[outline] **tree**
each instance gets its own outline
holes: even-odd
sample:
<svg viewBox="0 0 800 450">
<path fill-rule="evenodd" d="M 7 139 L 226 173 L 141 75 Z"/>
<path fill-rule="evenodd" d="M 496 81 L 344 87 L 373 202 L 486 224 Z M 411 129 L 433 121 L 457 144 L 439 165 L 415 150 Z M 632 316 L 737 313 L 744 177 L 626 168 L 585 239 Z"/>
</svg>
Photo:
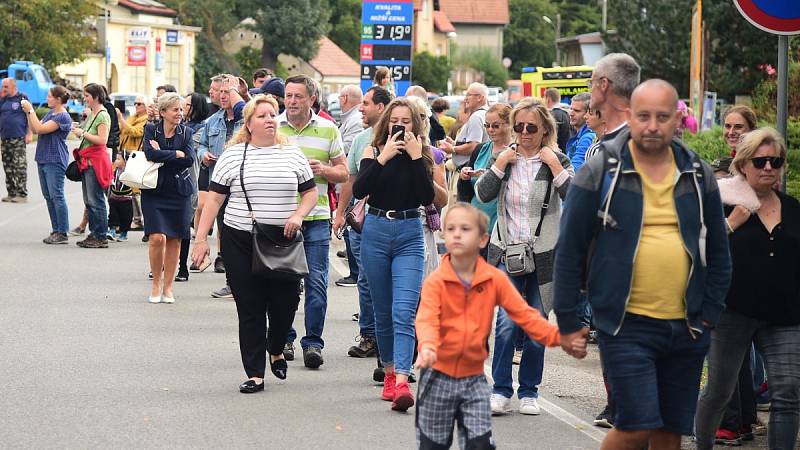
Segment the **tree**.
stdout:
<svg viewBox="0 0 800 450">
<path fill-rule="evenodd" d="M 93 18 L 97 11 L 94 1 L 88 0 L 5 0 L 0 12 L 0 56 L 0 64 L 5 67 L 16 59 L 28 60 L 43 64 L 47 68 L 52 69 L 61 64 L 74 62 L 84 57 L 86 53 L 97 50 L 92 29 Z"/>
<path fill-rule="evenodd" d="M 491 50 L 484 48 L 476 47 L 478 48 L 468 48 L 463 50 L 459 49 L 453 56 L 453 65 L 457 67 L 469 67 L 484 74 L 484 83 L 488 86 L 505 86 L 508 76 L 508 72 L 499 60 Z"/>
<path fill-rule="evenodd" d="M 328 32 L 331 13 L 328 0 L 251 0 L 252 19 L 257 23 L 251 28 L 260 34 L 264 40 L 261 58 L 262 67 L 275 69 L 278 55 L 283 54 L 295 56 L 308 61 L 312 59 L 318 51 L 320 38 Z"/>
<path fill-rule="evenodd" d="M 331 15 L 330 20 L 331 28 L 327 35 L 329 39 L 335 43 L 352 58 L 358 61 L 360 56 L 361 7 L 361 0 L 330 0 Z"/>
<path fill-rule="evenodd" d="M 423 86 L 427 90 L 432 92 L 447 93 L 447 82 L 450 77 L 450 66 L 447 57 L 443 56 L 434 56 L 428 52 L 423 52 L 413 55 L 412 65 L 413 69 L 412 75 L 414 84 Z"/>
<path fill-rule="evenodd" d="M 554 32 L 553 27 L 542 20 L 543 14 L 554 18 L 557 8 L 548 0 L 509 0 L 510 23 L 504 31 L 504 55 L 512 60 L 512 65 L 509 71 L 512 77 L 519 78 L 521 69 L 528 66 L 544 66 L 549 67 L 554 59 Z"/>
</svg>

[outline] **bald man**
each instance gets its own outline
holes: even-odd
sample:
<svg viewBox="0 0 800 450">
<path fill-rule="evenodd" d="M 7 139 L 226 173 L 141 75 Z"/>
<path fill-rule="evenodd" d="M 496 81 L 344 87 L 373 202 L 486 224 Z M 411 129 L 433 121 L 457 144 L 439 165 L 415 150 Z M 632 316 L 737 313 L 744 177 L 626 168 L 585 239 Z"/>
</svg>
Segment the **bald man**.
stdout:
<svg viewBox="0 0 800 450">
<path fill-rule="evenodd" d="M 339 130 L 343 140 L 345 153 L 348 154 L 354 137 L 363 130 L 362 121 L 362 116 L 359 107 L 362 101 L 362 93 L 360 87 L 355 85 L 346 85 L 341 90 L 339 94 L 339 99 L 341 110 L 341 114 Z"/>
<path fill-rule="evenodd" d="M 675 89 L 664 80 L 646 80 L 634 90 L 626 117 L 629 126 L 611 141 L 603 141 L 597 157 L 588 160 L 572 181 L 562 216 L 562 227 L 555 258 L 555 309 L 564 347 L 588 332 L 580 320 L 580 289 L 587 285 L 605 371 L 616 406 L 614 426 L 604 440 L 601 449 L 636 450 L 643 448 L 680 449 L 681 435 L 692 435 L 702 366 L 710 341 L 709 334 L 724 308 L 731 270 L 726 230 L 719 193 L 712 169 L 673 135 L 680 119 Z"/>
</svg>

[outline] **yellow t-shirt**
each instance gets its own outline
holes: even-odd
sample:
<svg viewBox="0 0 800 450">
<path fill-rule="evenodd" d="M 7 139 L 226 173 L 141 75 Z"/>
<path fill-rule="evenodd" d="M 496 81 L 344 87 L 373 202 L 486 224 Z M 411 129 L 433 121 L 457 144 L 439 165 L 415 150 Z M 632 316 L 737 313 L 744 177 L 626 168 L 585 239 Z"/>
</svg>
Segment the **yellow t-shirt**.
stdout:
<svg viewBox="0 0 800 450">
<path fill-rule="evenodd" d="M 690 263 L 679 229 L 673 194 L 675 175 L 677 169 L 673 158 L 669 172 L 660 182 L 655 182 L 637 167 L 635 145 L 632 140 L 629 144 L 632 151 L 634 165 L 641 177 L 644 202 L 644 219 L 638 249 L 635 256 L 632 287 L 626 311 L 632 313 L 665 320 L 682 319 L 686 317 L 685 308 L 685 295 L 689 277 Z"/>
</svg>

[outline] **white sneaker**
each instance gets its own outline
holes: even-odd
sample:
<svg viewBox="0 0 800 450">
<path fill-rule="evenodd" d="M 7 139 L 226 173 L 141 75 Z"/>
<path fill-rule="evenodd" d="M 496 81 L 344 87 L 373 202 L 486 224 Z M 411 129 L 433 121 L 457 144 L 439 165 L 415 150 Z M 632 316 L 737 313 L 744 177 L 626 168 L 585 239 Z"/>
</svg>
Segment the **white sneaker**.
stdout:
<svg viewBox="0 0 800 450">
<path fill-rule="evenodd" d="M 490 398 L 490 402 L 492 415 L 502 415 L 507 414 L 511 412 L 510 403 L 511 399 L 504 396 L 500 394 L 493 393 Z"/>
<path fill-rule="evenodd" d="M 527 397 L 520 399 L 519 413 L 529 415 L 541 415 L 541 409 L 538 403 L 537 398 L 533 397 Z"/>
</svg>

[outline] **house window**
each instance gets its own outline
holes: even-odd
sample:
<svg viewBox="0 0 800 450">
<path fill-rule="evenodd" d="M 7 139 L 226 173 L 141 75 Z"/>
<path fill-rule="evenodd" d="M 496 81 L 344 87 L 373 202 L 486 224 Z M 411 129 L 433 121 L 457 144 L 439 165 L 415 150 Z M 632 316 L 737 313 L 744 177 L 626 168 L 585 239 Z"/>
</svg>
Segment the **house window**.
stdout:
<svg viewBox="0 0 800 450">
<path fill-rule="evenodd" d="M 179 87 L 180 85 L 180 51 L 182 47 L 172 45 L 166 47 L 165 69 L 166 73 L 166 82 L 174 86 Z"/>
</svg>

